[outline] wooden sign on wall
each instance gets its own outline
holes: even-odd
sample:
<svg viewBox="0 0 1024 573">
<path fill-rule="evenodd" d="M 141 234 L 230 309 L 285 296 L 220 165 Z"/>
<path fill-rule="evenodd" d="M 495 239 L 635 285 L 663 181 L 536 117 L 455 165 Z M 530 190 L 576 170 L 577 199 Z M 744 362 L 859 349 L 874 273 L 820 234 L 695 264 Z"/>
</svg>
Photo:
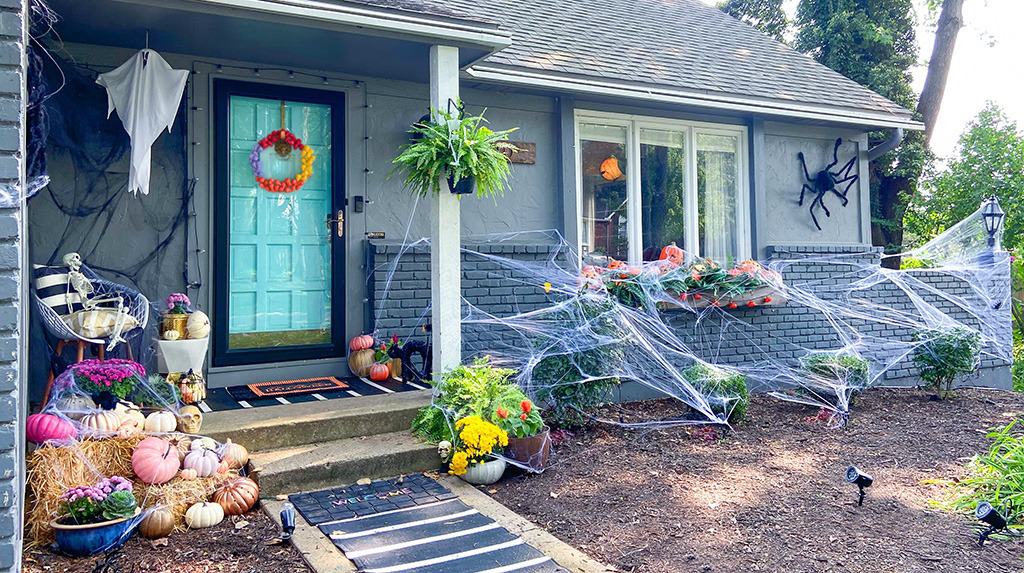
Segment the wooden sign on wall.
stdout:
<svg viewBox="0 0 1024 573">
<path fill-rule="evenodd" d="M 512 164 L 535 164 L 536 160 L 536 143 L 514 141 L 510 141 L 518 150 L 512 151 L 507 150 L 503 152 L 509 159 Z"/>
</svg>

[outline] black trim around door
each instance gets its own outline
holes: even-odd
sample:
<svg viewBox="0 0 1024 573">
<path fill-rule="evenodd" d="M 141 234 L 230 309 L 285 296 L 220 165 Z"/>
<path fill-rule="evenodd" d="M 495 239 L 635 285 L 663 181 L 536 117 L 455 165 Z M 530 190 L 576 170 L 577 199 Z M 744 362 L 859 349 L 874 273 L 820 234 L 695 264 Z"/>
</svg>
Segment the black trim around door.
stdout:
<svg viewBox="0 0 1024 573">
<path fill-rule="evenodd" d="M 230 207 L 229 194 L 229 103 L 232 95 L 331 105 L 332 123 L 331 145 L 332 189 L 332 215 L 345 208 L 346 200 L 345 177 L 345 93 L 339 92 L 227 80 L 215 80 L 214 85 L 214 219 L 213 278 L 213 342 L 212 365 L 216 367 L 338 357 L 344 355 L 344 333 L 345 287 L 344 283 L 345 239 L 332 230 L 331 235 L 331 340 L 329 344 L 229 350 L 228 344 Z"/>
</svg>

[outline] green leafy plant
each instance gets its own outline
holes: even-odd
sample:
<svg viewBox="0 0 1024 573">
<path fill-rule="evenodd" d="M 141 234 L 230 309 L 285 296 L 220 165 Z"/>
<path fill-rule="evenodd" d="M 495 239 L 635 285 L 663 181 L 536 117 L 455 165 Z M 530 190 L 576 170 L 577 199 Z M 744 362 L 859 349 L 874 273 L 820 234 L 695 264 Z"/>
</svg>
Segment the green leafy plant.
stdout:
<svg viewBox="0 0 1024 573">
<path fill-rule="evenodd" d="M 412 429 L 414 433 L 431 442 L 452 441 L 454 434 L 453 428 L 455 420 L 474 415 L 493 422 L 497 416 L 496 411 L 500 401 L 523 400 L 527 397 L 511 380 L 514 370 L 490 366 L 488 357 L 476 359 L 471 365 L 460 365 L 443 373 L 431 383 L 435 386 L 435 398 L 432 404 L 420 410 L 413 422 Z"/>
<path fill-rule="evenodd" d="M 960 325 L 946 328 L 932 329 L 916 333 L 915 338 L 919 343 L 914 351 L 913 361 L 919 369 L 921 378 L 927 386 L 935 388 L 940 399 L 950 393 L 957 378 L 974 371 L 979 364 L 981 343 L 980 333 L 972 329 Z"/>
<path fill-rule="evenodd" d="M 111 520 L 132 516 L 137 506 L 137 501 L 134 495 L 131 491 L 123 490 L 119 490 L 111 493 L 101 502 L 100 506 L 101 514 L 104 519 Z"/>
<path fill-rule="evenodd" d="M 1017 392 L 1024 392 L 1024 337 L 1019 333 L 1015 332 L 1013 347 L 1013 364 L 1011 369 L 1013 390 Z"/>
<path fill-rule="evenodd" d="M 514 438 L 526 438 L 537 435 L 544 428 L 544 422 L 538 410 L 534 405 L 517 387 L 513 389 L 519 392 L 510 391 L 498 399 L 493 422 Z"/>
<path fill-rule="evenodd" d="M 934 261 L 926 258 L 918 258 L 906 256 L 901 258 L 900 268 L 901 270 L 924 269 L 934 268 L 936 265 Z"/>
<path fill-rule="evenodd" d="M 869 378 L 869 362 L 861 356 L 848 352 L 814 352 L 801 358 L 801 365 L 804 370 L 816 375 L 844 382 L 850 387 L 859 389 L 867 386 Z"/>
<path fill-rule="evenodd" d="M 741 374 L 729 371 L 703 363 L 697 363 L 683 372 L 683 377 L 705 396 L 713 412 L 721 418 L 726 418 L 731 423 L 736 423 L 744 419 L 749 406 L 750 399 L 745 377 Z"/>
<path fill-rule="evenodd" d="M 167 383 L 162 376 L 155 374 L 150 374 L 144 383 L 137 384 L 127 396 L 127 400 L 144 407 L 162 408 L 175 407 L 181 400 L 181 394 L 177 386 Z"/>
<path fill-rule="evenodd" d="M 401 147 L 399 155 L 393 160 L 395 167 L 404 173 L 404 186 L 416 195 L 425 196 L 441 193 L 441 180 L 446 177 L 455 182 L 471 177 L 475 179 L 477 197 L 498 196 L 504 193 L 511 172 L 509 158 L 502 152 L 517 150 L 506 138 L 516 129 L 493 131 L 487 125 L 483 115 L 456 117 L 445 111 L 431 110 L 431 121 L 414 124 L 410 132 L 413 136 L 413 141 Z"/>
<path fill-rule="evenodd" d="M 990 430 L 986 437 L 992 442 L 987 452 L 976 456 L 967 464 L 967 475 L 950 484 L 949 498 L 937 504 L 947 509 L 960 512 L 972 512 L 979 501 L 987 501 L 999 508 L 1012 522 L 1019 521 L 1024 514 L 1024 432 L 1021 427 L 1022 421 L 1018 419 L 1003 427 Z M 1015 528 L 1023 528 L 1020 524 Z"/>
</svg>

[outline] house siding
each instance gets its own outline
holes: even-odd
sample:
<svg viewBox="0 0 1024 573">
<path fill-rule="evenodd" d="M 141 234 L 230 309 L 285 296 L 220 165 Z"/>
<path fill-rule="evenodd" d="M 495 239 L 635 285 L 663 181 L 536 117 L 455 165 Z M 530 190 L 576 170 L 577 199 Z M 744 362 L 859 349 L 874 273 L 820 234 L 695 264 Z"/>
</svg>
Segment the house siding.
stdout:
<svg viewBox="0 0 1024 573">
<path fill-rule="evenodd" d="M 24 89 L 25 3 L 21 0 L 0 0 L 0 185 L 17 189 L 12 200 L 6 201 L 0 211 L 0 572 L 19 570 L 22 539 L 21 525 L 23 505 L 24 451 L 24 429 L 23 373 L 26 350 L 23 334 L 25 330 L 25 313 L 23 303 L 22 272 L 24 268 L 23 240 L 25 233 L 21 194 L 24 181 L 23 165 L 24 105 Z"/>
</svg>

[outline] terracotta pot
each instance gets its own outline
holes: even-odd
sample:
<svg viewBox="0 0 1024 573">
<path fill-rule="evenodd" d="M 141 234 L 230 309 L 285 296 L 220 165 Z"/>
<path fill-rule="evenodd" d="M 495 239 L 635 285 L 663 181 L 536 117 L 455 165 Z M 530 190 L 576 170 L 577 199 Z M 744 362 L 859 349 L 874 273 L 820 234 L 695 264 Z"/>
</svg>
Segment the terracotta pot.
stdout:
<svg viewBox="0 0 1024 573">
<path fill-rule="evenodd" d="M 458 477 L 471 484 L 478 485 L 490 485 L 495 483 L 500 480 L 506 468 L 507 464 L 504 459 L 498 459 L 476 464 L 470 464 L 465 474 Z"/>
<path fill-rule="evenodd" d="M 189 318 L 189 314 L 179 313 L 164 313 L 162 320 L 162 327 L 160 337 L 163 338 L 163 333 L 172 330 L 178 332 L 179 336 L 178 340 L 184 340 L 188 338 L 187 329 L 187 323 Z"/>
<path fill-rule="evenodd" d="M 552 444 L 550 437 L 550 430 L 546 425 L 539 434 L 525 438 L 509 437 L 509 443 L 507 453 L 508 457 L 537 471 L 542 471 L 547 466 L 550 456 Z"/>
<path fill-rule="evenodd" d="M 398 379 L 402 379 L 402 362 L 400 358 L 392 358 L 389 363 L 390 374 L 392 378 Z"/>
</svg>

